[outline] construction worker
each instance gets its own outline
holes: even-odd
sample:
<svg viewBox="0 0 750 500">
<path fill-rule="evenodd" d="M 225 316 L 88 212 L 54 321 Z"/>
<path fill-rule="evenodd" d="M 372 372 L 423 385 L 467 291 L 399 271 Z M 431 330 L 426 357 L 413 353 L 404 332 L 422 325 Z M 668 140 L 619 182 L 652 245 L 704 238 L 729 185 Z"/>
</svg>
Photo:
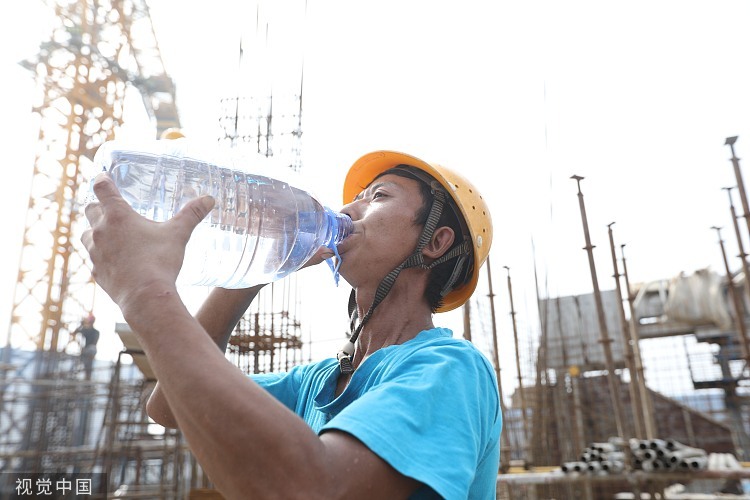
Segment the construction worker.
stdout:
<svg viewBox="0 0 750 500">
<path fill-rule="evenodd" d="M 97 351 L 97 345 L 100 334 L 99 330 L 94 327 L 95 317 L 93 314 L 88 314 L 82 321 L 81 325 L 74 331 L 74 335 L 81 335 L 83 338 L 81 357 L 84 367 L 85 376 L 87 380 L 91 379 L 93 364 Z"/>
<path fill-rule="evenodd" d="M 355 232 L 338 246 L 341 274 L 353 288 L 350 304 L 352 334 L 335 358 L 293 368 L 289 373 L 246 376 L 223 356 L 231 332 L 263 285 L 241 290 L 214 289 L 193 318 L 180 298 L 175 283 L 190 234 L 215 203 L 211 197 L 195 198 L 168 222 L 155 223 L 137 215 L 120 196 L 106 173 L 97 177 L 93 189 L 99 201 L 85 207 L 91 228 L 81 237 L 92 258 L 95 279 L 121 309 L 147 355 L 159 381 L 147 405 L 149 415 L 160 424 L 181 429 L 199 463 L 226 498 L 496 498 L 501 419 L 497 382 L 490 363 L 472 344 L 433 324 L 433 313 L 457 308 L 470 298 L 491 245 L 492 227 L 486 204 L 473 185 L 453 171 L 401 153 L 382 151 L 366 155 L 353 164 L 345 179 L 343 212 L 352 218 Z M 307 265 L 312 265 L 332 256 L 330 251 L 322 248 Z"/>
</svg>

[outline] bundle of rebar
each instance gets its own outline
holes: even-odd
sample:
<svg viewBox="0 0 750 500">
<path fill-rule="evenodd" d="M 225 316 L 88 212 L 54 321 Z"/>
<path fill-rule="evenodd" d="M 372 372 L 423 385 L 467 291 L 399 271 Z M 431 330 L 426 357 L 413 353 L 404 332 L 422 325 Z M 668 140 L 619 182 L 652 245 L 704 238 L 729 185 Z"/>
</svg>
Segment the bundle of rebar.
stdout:
<svg viewBox="0 0 750 500">
<path fill-rule="evenodd" d="M 627 468 L 642 470 L 647 472 L 674 471 L 687 471 L 704 470 L 708 468 L 708 455 L 705 450 L 688 446 L 672 439 L 631 439 L 626 446 L 620 438 L 612 438 L 606 442 L 594 442 L 584 449 L 578 461 L 565 462 L 560 466 L 563 473 L 614 474 L 623 472 Z"/>
<path fill-rule="evenodd" d="M 685 445 L 672 439 L 652 439 L 644 440 L 634 439 L 629 442 L 633 457 L 633 468 L 651 472 L 666 471 L 682 471 L 705 470 L 708 465 L 708 455 L 705 450 Z"/>
</svg>

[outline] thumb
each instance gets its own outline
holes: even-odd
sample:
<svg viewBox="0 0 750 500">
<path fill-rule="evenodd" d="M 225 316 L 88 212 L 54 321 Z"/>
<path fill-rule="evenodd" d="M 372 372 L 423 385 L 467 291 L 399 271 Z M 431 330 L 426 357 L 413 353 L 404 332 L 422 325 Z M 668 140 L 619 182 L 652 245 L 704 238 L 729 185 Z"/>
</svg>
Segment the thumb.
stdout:
<svg viewBox="0 0 750 500">
<path fill-rule="evenodd" d="M 206 195 L 191 200 L 184 205 L 172 219 L 176 224 L 184 225 L 190 234 L 193 230 L 210 212 L 213 208 L 215 204 L 215 199 L 211 196 Z"/>
</svg>

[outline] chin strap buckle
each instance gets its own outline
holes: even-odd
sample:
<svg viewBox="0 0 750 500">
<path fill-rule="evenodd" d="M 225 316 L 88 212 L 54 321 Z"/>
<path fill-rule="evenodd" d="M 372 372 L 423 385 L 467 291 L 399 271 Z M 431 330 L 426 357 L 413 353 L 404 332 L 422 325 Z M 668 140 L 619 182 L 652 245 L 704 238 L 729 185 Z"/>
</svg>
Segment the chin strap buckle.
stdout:
<svg viewBox="0 0 750 500">
<path fill-rule="evenodd" d="M 349 375 L 354 371 L 351 359 L 348 355 L 339 355 L 338 360 L 339 364 L 341 373 L 345 375 Z"/>
<path fill-rule="evenodd" d="M 355 348 L 354 344 L 348 340 L 337 354 L 337 359 L 339 363 L 341 373 L 347 375 L 353 373 L 354 370 L 352 362 L 352 355 L 354 354 Z"/>
</svg>

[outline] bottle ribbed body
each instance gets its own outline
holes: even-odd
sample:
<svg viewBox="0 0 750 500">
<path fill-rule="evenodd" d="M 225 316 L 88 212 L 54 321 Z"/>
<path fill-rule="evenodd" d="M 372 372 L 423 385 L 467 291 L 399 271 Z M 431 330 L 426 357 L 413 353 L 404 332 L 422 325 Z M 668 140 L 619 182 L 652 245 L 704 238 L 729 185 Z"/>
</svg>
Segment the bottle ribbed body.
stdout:
<svg viewBox="0 0 750 500">
<path fill-rule="evenodd" d="M 182 284 L 243 288 L 280 279 L 297 270 L 323 245 L 336 246 L 352 231 L 350 218 L 325 207 L 309 192 L 274 178 L 220 165 L 209 160 L 201 160 L 183 156 L 170 144 L 171 150 L 165 153 L 163 144 L 156 144 L 151 148 L 130 149 L 113 141 L 101 146 L 95 157 L 95 163 L 99 170 L 109 172 L 124 199 L 139 213 L 150 220 L 167 221 L 190 200 L 203 195 L 211 195 L 216 201 L 214 208 L 196 228 L 187 246 L 184 263 L 178 281 Z"/>
</svg>

